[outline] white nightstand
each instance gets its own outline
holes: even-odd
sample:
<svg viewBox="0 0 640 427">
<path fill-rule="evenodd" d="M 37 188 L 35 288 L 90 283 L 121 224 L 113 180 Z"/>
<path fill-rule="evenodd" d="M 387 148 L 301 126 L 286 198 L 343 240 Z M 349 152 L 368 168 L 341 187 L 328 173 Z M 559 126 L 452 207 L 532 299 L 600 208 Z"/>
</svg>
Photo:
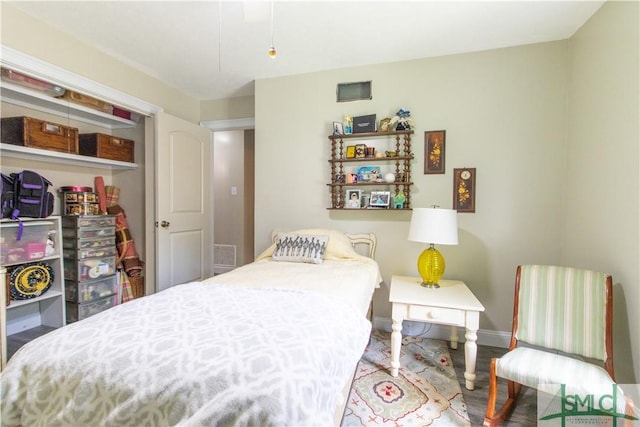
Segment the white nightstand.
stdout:
<svg viewBox="0 0 640 427">
<path fill-rule="evenodd" d="M 446 280 L 439 280 L 440 288 L 426 288 L 419 285 L 423 281 L 419 278 L 400 276 L 392 276 L 390 288 L 390 300 L 392 304 L 391 365 L 391 376 L 397 376 L 400 365 L 399 360 L 402 337 L 401 333 L 403 320 L 409 320 L 440 324 L 451 325 L 451 347 L 456 350 L 458 341 L 457 327 L 465 327 L 465 370 L 466 388 L 470 390 L 474 389 L 476 359 L 477 353 L 477 331 L 479 327 L 479 314 L 485 308 L 462 281 Z"/>
</svg>

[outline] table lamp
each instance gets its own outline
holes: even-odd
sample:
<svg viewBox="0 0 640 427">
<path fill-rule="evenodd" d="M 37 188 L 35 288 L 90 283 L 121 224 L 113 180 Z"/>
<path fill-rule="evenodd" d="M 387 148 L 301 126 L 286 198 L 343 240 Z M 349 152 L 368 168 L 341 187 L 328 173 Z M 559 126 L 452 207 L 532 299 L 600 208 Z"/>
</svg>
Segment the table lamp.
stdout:
<svg viewBox="0 0 640 427">
<path fill-rule="evenodd" d="M 413 208 L 408 238 L 409 240 L 419 242 L 429 243 L 430 247 L 424 250 L 418 258 L 417 265 L 419 273 L 422 278 L 421 286 L 432 288 L 439 288 L 439 281 L 445 270 L 445 261 L 443 256 L 434 246 L 434 244 L 457 245 L 458 241 L 457 218 L 457 211 L 449 209 L 440 209 L 436 206 L 429 208 Z"/>
</svg>

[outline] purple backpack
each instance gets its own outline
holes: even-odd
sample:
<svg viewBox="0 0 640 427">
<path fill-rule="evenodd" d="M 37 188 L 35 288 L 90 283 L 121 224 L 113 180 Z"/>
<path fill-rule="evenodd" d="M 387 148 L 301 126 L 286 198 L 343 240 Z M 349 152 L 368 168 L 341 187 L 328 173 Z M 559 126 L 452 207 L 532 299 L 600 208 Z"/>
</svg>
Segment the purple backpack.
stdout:
<svg viewBox="0 0 640 427">
<path fill-rule="evenodd" d="M 0 218 L 10 218 L 14 217 L 14 205 L 15 201 L 14 188 L 14 181 L 13 177 L 0 173 L 1 180 L 0 181 L 0 192 L 1 196 L 0 203 L 1 203 L 0 210 Z"/>
<path fill-rule="evenodd" d="M 10 173 L 13 180 L 13 207 L 8 217 L 15 219 L 19 217 L 45 218 L 49 216 L 53 213 L 54 203 L 54 195 L 47 190 L 52 183 L 37 173 L 29 170 L 25 170 L 19 173 Z M 3 218 L 5 217 L 4 196 L 5 177 L 3 174 Z"/>
</svg>

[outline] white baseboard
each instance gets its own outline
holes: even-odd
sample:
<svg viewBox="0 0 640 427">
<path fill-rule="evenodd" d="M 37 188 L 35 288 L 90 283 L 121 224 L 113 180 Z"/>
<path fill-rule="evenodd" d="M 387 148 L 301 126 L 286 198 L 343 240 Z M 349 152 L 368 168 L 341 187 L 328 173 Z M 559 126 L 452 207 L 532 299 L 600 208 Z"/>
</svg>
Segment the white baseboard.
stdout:
<svg viewBox="0 0 640 427">
<path fill-rule="evenodd" d="M 450 340 L 451 330 L 449 326 L 404 320 L 402 332 L 404 335 L 419 336 L 430 338 L 445 340 Z M 510 332 L 486 330 L 481 329 L 477 333 L 478 337 L 477 344 L 482 345 L 503 348 L 508 348 L 511 336 Z M 373 321 L 373 328 L 386 331 L 391 332 L 392 319 L 374 316 Z M 465 341 L 463 328 L 459 328 L 458 337 L 460 344 Z"/>
</svg>

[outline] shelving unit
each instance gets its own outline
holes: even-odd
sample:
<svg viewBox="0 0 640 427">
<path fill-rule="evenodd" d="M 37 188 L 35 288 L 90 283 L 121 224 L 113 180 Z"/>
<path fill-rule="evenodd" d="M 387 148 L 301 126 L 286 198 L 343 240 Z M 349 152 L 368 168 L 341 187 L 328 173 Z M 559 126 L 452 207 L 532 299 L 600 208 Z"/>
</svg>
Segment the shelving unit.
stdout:
<svg viewBox="0 0 640 427">
<path fill-rule="evenodd" d="M 139 115 L 132 112 L 132 120 L 130 120 L 109 114 L 71 102 L 65 99 L 56 98 L 3 80 L 0 92 L 3 101 L 74 120 L 103 127 L 110 129 L 119 129 L 132 127 L 136 126 Z"/>
<path fill-rule="evenodd" d="M 86 156 L 58 152 L 9 144 L 0 143 L 0 156 L 31 160 L 85 167 L 90 167 L 102 169 L 111 169 L 116 170 L 135 169 L 139 167 L 136 163 L 131 163 Z"/>
<path fill-rule="evenodd" d="M 390 209 L 372 208 L 368 210 L 366 206 L 361 208 L 370 211 L 411 210 L 411 187 L 413 183 L 411 179 L 411 162 L 414 158 L 411 148 L 411 141 L 412 129 L 403 131 L 380 132 L 338 135 L 330 135 L 330 170 L 331 176 L 329 186 L 331 198 L 331 205 L 328 210 L 359 210 L 345 207 L 346 199 L 346 192 L 347 188 L 380 189 L 389 189 L 392 198 L 400 193 L 404 194 L 406 199 L 402 209 L 391 209 L 394 203 L 390 202 Z M 388 165 L 395 169 L 394 174 L 397 179 L 393 182 L 375 181 L 350 183 L 342 182 L 349 172 L 345 168 L 363 166 L 364 164 L 381 166 Z M 363 144 L 368 140 L 375 140 L 379 146 L 384 144 L 386 149 L 380 152 L 395 151 L 395 156 L 352 158 L 347 158 L 347 147 L 351 145 Z"/>
<path fill-rule="evenodd" d="M 21 218 L 25 230 L 33 226 L 43 227 L 52 232 L 48 235 L 53 239 L 54 253 L 45 256 L 27 260 L 12 261 L 7 254 L 3 254 L 2 268 L 7 270 L 6 279 L 8 283 L 11 279 L 11 269 L 35 262 L 44 262 L 52 268 L 53 274 L 53 280 L 49 289 L 39 296 L 34 298 L 21 300 L 10 300 L 8 305 L 3 305 L 2 309 L 6 320 L 1 338 L 3 349 L 6 349 L 6 336 L 18 333 L 43 325 L 55 328 L 65 326 L 64 269 L 62 251 L 62 238 L 61 219 L 58 215 L 45 218 Z M 1 238 L 4 251 L 16 246 L 15 239 L 9 231 L 10 227 L 15 227 L 18 221 L 2 220 L 0 224 Z"/>
<path fill-rule="evenodd" d="M 65 119 L 102 127 L 109 130 L 130 128 L 138 126 L 137 122 L 142 117 L 133 111 L 131 120 L 123 118 L 94 109 L 40 92 L 3 80 L 0 89 L 0 94 L 2 102 L 20 106 L 36 111 L 55 115 Z M 0 156 L 85 167 L 118 170 L 134 169 L 139 166 L 135 163 L 116 161 L 81 155 L 64 153 L 15 145 L 0 143 Z"/>
</svg>

